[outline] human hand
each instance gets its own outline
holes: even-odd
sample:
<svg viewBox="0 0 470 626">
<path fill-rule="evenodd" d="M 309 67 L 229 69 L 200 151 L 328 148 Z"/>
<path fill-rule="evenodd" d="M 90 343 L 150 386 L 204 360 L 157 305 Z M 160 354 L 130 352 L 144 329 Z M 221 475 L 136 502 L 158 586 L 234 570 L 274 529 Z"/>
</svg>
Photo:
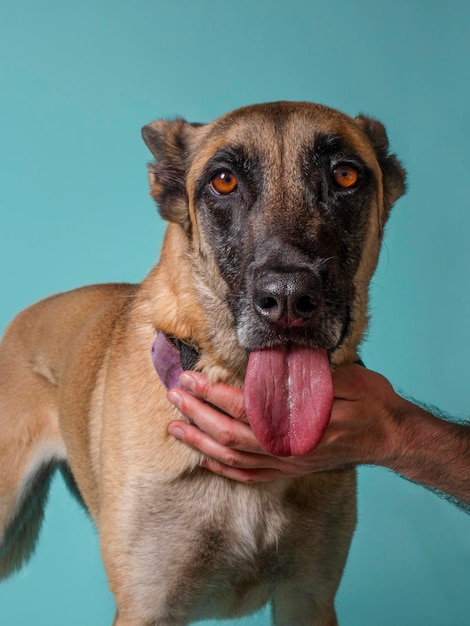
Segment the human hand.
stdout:
<svg viewBox="0 0 470 626">
<path fill-rule="evenodd" d="M 205 377 L 195 372 L 184 372 L 179 380 L 186 389 L 169 390 L 168 398 L 193 424 L 182 421 L 171 422 L 168 432 L 206 455 L 203 464 L 206 468 L 220 475 L 246 483 L 268 481 L 282 477 L 295 477 L 314 472 L 346 469 L 358 464 L 377 464 L 392 467 L 400 453 L 402 418 L 410 403 L 398 396 L 385 378 L 358 365 L 350 364 L 338 368 L 333 375 L 335 398 L 329 425 L 319 445 L 309 454 L 299 457 L 274 457 L 263 450 L 257 441 L 247 421 L 243 406 L 243 391 L 222 383 L 209 384 Z"/>
</svg>

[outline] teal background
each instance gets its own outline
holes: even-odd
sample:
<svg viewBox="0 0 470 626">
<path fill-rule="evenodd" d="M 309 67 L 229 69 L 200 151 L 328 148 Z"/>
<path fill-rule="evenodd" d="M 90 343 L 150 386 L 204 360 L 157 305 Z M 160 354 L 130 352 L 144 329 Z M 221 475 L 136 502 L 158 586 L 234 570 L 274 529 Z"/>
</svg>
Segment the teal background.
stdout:
<svg viewBox="0 0 470 626">
<path fill-rule="evenodd" d="M 87 283 L 140 280 L 156 260 L 164 226 L 148 196 L 146 166 L 149 156 L 140 136 L 140 127 L 155 118 L 182 115 L 193 121 L 207 121 L 243 104 L 280 99 L 318 101 L 353 114 L 364 112 L 385 121 L 393 147 L 409 172 L 409 192 L 396 206 L 388 226 L 380 267 L 373 281 L 371 311 L 373 320 L 362 354 L 368 366 L 384 373 L 403 392 L 462 417 L 469 413 L 467 354 L 470 348 L 469 235 L 469 55 L 470 5 L 467 1 L 385 0 L 328 1 L 310 0 L 184 0 L 0 1 L 0 328 L 18 311 L 41 297 Z M 341 626 L 451 626 L 469 623 L 470 536 L 468 516 L 434 495 L 380 468 L 365 468 L 360 470 L 358 527 L 336 603 Z M 97 537 L 86 517 L 56 479 L 38 552 L 25 569 L 0 587 L 0 623 L 4 626 L 110 626 L 114 609 L 99 556 Z M 268 625 L 267 612 L 230 624 Z"/>
</svg>

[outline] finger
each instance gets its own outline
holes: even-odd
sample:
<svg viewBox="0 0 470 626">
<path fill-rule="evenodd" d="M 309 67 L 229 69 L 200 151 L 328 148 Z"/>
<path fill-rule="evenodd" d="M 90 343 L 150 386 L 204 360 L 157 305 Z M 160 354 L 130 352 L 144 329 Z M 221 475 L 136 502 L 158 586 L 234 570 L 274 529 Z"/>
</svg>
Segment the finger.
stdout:
<svg viewBox="0 0 470 626">
<path fill-rule="evenodd" d="M 271 469 L 270 464 L 278 465 L 278 460 L 263 454 L 250 453 L 230 448 L 220 444 L 213 438 L 189 423 L 177 421 L 170 423 L 168 430 L 169 434 L 181 440 L 186 444 L 196 449 L 214 461 L 222 465 L 236 469 L 244 470 L 249 469 Z"/>
<path fill-rule="evenodd" d="M 217 441 L 221 445 L 239 450 L 248 451 L 263 454 L 263 450 L 256 439 L 250 427 L 245 423 L 236 421 L 183 389 L 173 389 L 169 391 L 167 396 L 170 402 L 176 406 L 184 416 L 188 418 L 196 424 L 199 429 Z"/>
<path fill-rule="evenodd" d="M 190 371 L 181 373 L 179 380 L 181 384 L 195 394 L 209 403 L 219 408 L 232 417 L 240 421 L 247 421 L 244 409 L 243 394 L 243 390 L 229 385 L 225 383 L 218 382 L 210 384 L 205 376 L 197 372 Z"/>
<path fill-rule="evenodd" d="M 202 466 L 214 473 L 229 479 L 237 481 L 246 484 L 270 482 L 284 475 L 279 470 L 273 469 L 247 469 L 235 468 L 224 465 L 212 459 L 208 458 L 203 462 Z"/>
</svg>

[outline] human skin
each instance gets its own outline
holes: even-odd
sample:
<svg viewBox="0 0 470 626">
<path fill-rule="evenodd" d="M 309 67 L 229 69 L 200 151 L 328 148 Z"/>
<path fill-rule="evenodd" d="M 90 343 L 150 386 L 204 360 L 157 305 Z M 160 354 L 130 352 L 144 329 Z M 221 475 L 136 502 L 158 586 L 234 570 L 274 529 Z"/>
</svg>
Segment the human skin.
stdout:
<svg viewBox="0 0 470 626">
<path fill-rule="evenodd" d="M 398 395 L 386 378 L 359 365 L 349 364 L 338 368 L 333 375 L 335 398 L 329 425 L 319 445 L 307 455 L 298 457 L 273 457 L 260 447 L 247 421 L 243 404 L 243 390 L 221 383 L 209 384 L 204 376 L 195 372 L 182 372 L 180 382 L 184 388 L 170 389 L 168 398 L 192 424 L 182 420 L 171 422 L 168 433 L 206 455 L 202 466 L 215 473 L 243 483 L 265 482 L 284 477 L 295 477 L 314 472 L 346 469 L 358 465 L 375 465 L 388 468 L 415 482 L 447 494 L 470 506 L 470 426 L 442 419 Z"/>
</svg>

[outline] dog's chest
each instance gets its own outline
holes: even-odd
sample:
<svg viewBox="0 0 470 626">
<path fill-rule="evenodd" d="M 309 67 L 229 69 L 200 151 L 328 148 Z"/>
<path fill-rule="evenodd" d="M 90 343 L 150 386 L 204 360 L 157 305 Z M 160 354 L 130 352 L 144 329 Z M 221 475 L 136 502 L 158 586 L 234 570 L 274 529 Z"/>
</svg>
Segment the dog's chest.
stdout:
<svg viewBox="0 0 470 626">
<path fill-rule="evenodd" d="M 191 510 L 197 514 L 198 539 L 210 551 L 213 546 L 224 546 L 223 553 L 218 553 L 221 563 L 235 561 L 257 563 L 261 556 L 271 551 L 276 551 L 280 540 L 284 533 L 288 521 L 284 503 L 285 486 L 280 483 L 263 486 L 246 486 L 213 476 L 209 476 L 206 472 L 191 489 L 186 489 L 186 497 L 192 501 Z"/>
<path fill-rule="evenodd" d="M 228 617 L 238 614 L 241 608 L 249 612 L 255 610 L 267 602 L 277 581 L 286 575 L 285 566 L 279 556 L 279 546 L 285 533 L 287 522 L 286 514 L 280 502 L 283 489 L 278 485 L 266 490 L 252 489 L 238 485 L 223 485 L 219 494 L 209 493 L 211 512 L 209 516 L 202 515 L 198 539 L 200 556 L 192 563 L 193 574 L 208 581 L 201 590 L 198 601 L 193 608 L 193 618 L 202 618 L 215 614 Z"/>
<path fill-rule="evenodd" d="M 245 611 L 252 611 L 266 603 L 277 580 L 284 575 L 282 564 L 278 558 L 278 549 L 288 525 L 288 517 L 282 505 L 284 487 L 278 483 L 261 488 L 239 485 L 200 470 L 193 475 L 169 484 L 159 486 L 153 493 L 152 501 L 142 494 L 140 505 L 133 509 L 133 525 L 146 528 L 132 548 L 135 561 L 132 577 L 134 590 L 153 615 L 157 614 L 163 605 L 173 612 L 186 611 L 192 620 L 207 618 L 211 616 L 227 617 L 239 614 L 241 607 Z M 147 506 L 142 507 L 143 500 L 147 500 Z"/>
</svg>

